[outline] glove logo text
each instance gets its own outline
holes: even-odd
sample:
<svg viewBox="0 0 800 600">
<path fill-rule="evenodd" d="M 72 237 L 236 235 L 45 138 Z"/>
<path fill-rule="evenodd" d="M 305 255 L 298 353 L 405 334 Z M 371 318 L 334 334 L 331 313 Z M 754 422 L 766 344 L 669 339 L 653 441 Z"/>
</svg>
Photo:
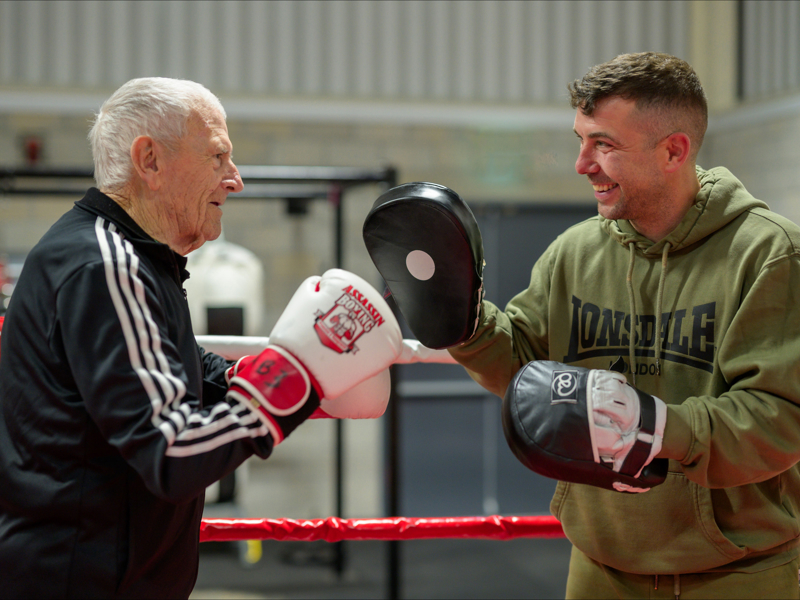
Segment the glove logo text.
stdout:
<svg viewBox="0 0 800 600">
<path fill-rule="evenodd" d="M 355 353 L 359 350 L 354 344 L 360 337 L 384 323 L 384 319 L 367 298 L 352 286 L 347 286 L 335 303 L 327 312 L 317 311 L 314 328 L 322 344 L 339 353 Z"/>
<path fill-rule="evenodd" d="M 282 369 L 277 373 L 271 372 L 274 366 L 276 368 L 276 361 L 272 360 L 268 360 L 259 364 L 255 370 L 259 375 L 272 377 L 269 379 L 265 379 L 265 385 L 270 388 L 276 388 L 284 379 L 291 374 Z"/>
<path fill-rule="evenodd" d="M 552 375 L 551 392 L 551 404 L 566 403 L 577 403 L 578 375 L 576 371 L 555 370 Z"/>
</svg>

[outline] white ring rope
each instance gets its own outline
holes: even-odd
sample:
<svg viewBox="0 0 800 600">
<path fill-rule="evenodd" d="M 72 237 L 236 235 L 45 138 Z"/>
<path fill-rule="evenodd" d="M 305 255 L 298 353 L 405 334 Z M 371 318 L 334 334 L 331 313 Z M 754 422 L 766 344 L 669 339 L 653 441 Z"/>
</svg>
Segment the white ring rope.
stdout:
<svg viewBox="0 0 800 600">
<path fill-rule="evenodd" d="M 215 353 L 229 360 L 236 360 L 244 356 L 259 354 L 269 343 L 269 337 L 240 336 L 197 335 L 196 339 L 199 345 L 207 351 Z M 402 351 L 396 362 L 397 364 L 430 363 L 457 364 L 454 358 L 445 350 L 438 350 L 425 347 L 418 340 L 404 339 L 402 343 Z"/>
</svg>

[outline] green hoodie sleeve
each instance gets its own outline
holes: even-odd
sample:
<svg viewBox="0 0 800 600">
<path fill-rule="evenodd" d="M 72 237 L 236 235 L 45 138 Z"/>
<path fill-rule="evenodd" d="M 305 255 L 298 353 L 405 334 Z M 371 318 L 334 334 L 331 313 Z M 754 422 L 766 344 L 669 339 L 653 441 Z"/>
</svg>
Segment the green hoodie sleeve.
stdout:
<svg viewBox="0 0 800 600">
<path fill-rule="evenodd" d="M 796 253 L 772 259 L 764 265 L 753 285 L 746 293 L 719 346 L 718 365 L 730 389 L 717 397 L 695 396 L 669 407 L 663 454 L 679 459 L 688 478 L 698 484 L 710 488 L 732 487 L 766 480 L 788 469 L 800 460 L 800 256 Z"/>
<path fill-rule="evenodd" d="M 466 342 L 449 350 L 450 354 L 465 367 L 470 376 L 486 389 L 502 398 L 511 380 L 520 368 L 532 360 L 548 358 L 549 351 L 548 334 L 548 305 L 550 294 L 550 277 L 554 255 L 555 241 L 533 266 L 529 288 L 511 299 L 504 312 L 491 302 L 484 300 L 481 307 L 481 319 L 474 335 Z"/>
</svg>

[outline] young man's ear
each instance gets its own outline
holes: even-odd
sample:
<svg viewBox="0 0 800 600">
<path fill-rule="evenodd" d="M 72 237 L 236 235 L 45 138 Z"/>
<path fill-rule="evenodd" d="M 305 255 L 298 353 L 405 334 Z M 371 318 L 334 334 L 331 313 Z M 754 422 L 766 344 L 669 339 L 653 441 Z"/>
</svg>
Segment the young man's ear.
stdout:
<svg viewBox="0 0 800 600">
<path fill-rule="evenodd" d="M 691 141 L 688 135 L 682 132 L 676 132 L 667 137 L 664 141 L 667 158 L 666 168 L 667 172 L 674 172 L 679 170 L 688 160 L 692 145 Z"/>
<path fill-rule="evenodd" d="M 132 141 L 130 153 L 133 166 L 136 173 L 143 182 L 150 190 L 155 191 L 159 189 L 162 183 L 162 178 L 163 172 L 162 168 L 163 155 L 161 147 L 149 136 L 139 136 Z"/>
</svg>

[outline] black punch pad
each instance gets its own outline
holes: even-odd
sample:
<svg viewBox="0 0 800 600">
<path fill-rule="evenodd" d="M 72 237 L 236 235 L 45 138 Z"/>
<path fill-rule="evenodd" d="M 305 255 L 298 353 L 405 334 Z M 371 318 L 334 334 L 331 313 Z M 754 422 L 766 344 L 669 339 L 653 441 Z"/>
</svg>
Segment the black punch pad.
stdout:
<svg viewBox="0 0 800 600">
<path fill-rule="evenodd" d="M 586 484 L 613 490 L 614 481 L 641 488 L 658 486 L 667 478 L 668 459 L 655 459 L 644 468 L 639 478 L 614 472 L 611 467 L 594 461 L 589 430 L 586 397 L 586 387 L 589 370 L 552 361 L 533 361 L 524 366 L 511 381 L 502 403 L 502 423 L 507 442 L 515 456 L 529 469 L 541 475 L 562 481 Z"/>
<path fill-rule="evenodd" d="M 394 298 L 410 329 L 420 342 L 428 347 L 437 349 L 451 347 L 468 339 L 475 331 L 482 294 L 482 279 L 484 260 L 482 238 L 473 213 L 462 199 L 450 188 L 434 183 L 414 182 L 400 185 L 387 191 L 376 200 L 364 223 L 363 236 L 368 252 Z"/>
</svg>

